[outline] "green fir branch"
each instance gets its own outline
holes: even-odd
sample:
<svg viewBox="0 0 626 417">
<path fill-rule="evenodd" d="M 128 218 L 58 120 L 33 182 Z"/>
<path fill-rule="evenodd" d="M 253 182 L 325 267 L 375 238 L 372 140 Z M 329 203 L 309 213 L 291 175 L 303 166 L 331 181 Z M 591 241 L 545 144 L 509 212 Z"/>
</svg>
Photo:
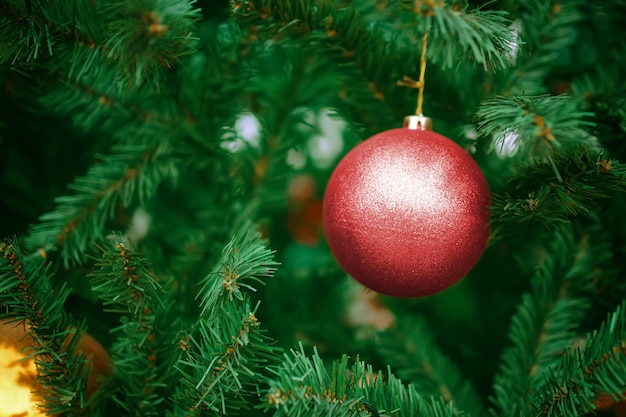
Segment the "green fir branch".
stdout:
<svg viewBox="0 0 626 417">
<path fill-rule="evenodd" d="M 70 61 L 69 67 L 63 69 L 67 74 L 67 79 L 85 85 L 89 85 L 90 90 L 101 90 L 97 84 L 103 85 L 108 90 L 115 88 L 119 93 L 125 90 L 128 84 L 127 79 L 119 76 L 122 71 L 117 63 L 112 61 L 107 55 L 107 52 L 103 44 L 97 47 L 93 44 L 78 42 L 72 54 Z"/>
<path fill-rule="evenodd" d="M 202 312 L 195 325 L 180 340 L 181 355 L 175 367 L 180 372 L 180 384 L 174 396 L 174 415 L 202 415 L 206 413 L 231 414 L 240 409 L 250 408 L 258 399 L 260 385 L 263 381 L 264 369 L 269 362 L 275 362 L 280 351 L 262 329 L 256 315 L 258 306 L 252 309 L 248 293 L 256 291 L 254 283 L 261 284 L 274 273 L 276 264 L 272 259 L 272 252 L 264 246 L 259 234 L 250 223 L 246 223 L 225 247 L 215 270 L 204 279 L 200 293 Z"/>
<path fill-rule="evenodd" d="M 107 233 L 106 222 L 114 216 L 120 205 L 127 207 L 137 201 L 141 204 L 155 194 L 159 186 L 166 180 L 175 181 L 178 175 L 178 170 L 173 152 L 165 141 L 159 144 L 127 145 L 113 146 L 114 153 L 101 158 L 102 162 L 92 167 L 85 177 L 78 177 L 70 187 L 76 194 L 56 198 L 57 206 L 55 210 L 40 217 L 41 222 L 32 229 L 26 243 L 33 248 L 59 248 L 61 256 L 65 264 L 82 262 L 92 243 L 99 240 Z"/>
<path fill-rule="evenodd" d="M 64 304 L 71 290 L 64 285 L 59 288 L 52 288 L 47 274 L 46 261 L 43 252 L 27 255 L 20 249 L 16 240 L 4 240 L 0 245 L 0 305 L 5 312 L 0 313 L 0 321 L 24 323 L 29 330 L 30 347 L 25 349 L 24 354 L 34 356 L 37 372 L 37 379 L 40 384 L 46 412 L 51 415 L 82 416 L 86 414 L 89 404 L 86 396 L 87 386 L 91 373 L 91 369 L 84 350 L 80 345 L 80 340 L 85 331 L 85 323 L 77 324 L 64 309 Z"/>
<path fill-rule="evenodd" d="M 580 97 L 584 97 L 586 104 L 592 104 L 599 101 L 602 106 L 607 106 L 602 110 L 609 111 L 614 111 L 620 113 L 620 120 L 626 119 L 625 112 L 626 102 L 623 81 L 624 75 L 619 67 L 609 67 L 607 68 L 598 68 L 591 72 L 582 74 L 573 80 L 570 88 L 573 95 Z M 618 124 L 624 125 L 624 122 Z"/>
<path fill-rule="evenodd" d="M 246 23 L 265 29 L 265 36 L 280 39 L 281 43 L 289 53 L 295 68 L 292 85 L 287 89 L 299 92 L 299 97 L 287 96 L 287 100 L 279 101 L 281 106 L 287 103 L 293 108 L 298 108 L 299 104 L 293 103 L 294 98 L 313 111 L 326 107 L 334 108 L 345 119 L 378 130 L 397 122 L 389 108 L 383 105 L 387 94 L 395 88 L 395 82 L 403 72 L 399 67 L 413 61 L 400 55 L 399 49 L 394 41 L 376 25 L 372 25 L 353 2 L 348 7 L 315 9 L 317 26 L 312 30 L 304 33 L 309 40 L 305 49 L 300 42 L 302 26 L 294 25 L 283 16 L 265 16 L 262 9 L 252 9 L 256 14 L 247 14 Z M 290 137 L 298 134 L 299 128 L 292 133 L 280 135 Z M 300 121 L 294 120 L 287 124 L 297 125 Z M 292 140 L 290 145 L 301 146 Z M 277 167 L 277 171 L 283 171 L 285 167 Z M 417 58 L 417 52 L 411 50 Z M 257 19 L 250 23 L 252 17 Z"/>
<path fill-rule="evenodd" d="M 324 43 L 328 49 L 325 53 L 333 56 L 333 60 L 345 75 L 338 92 L 343 105 L 343 117 L 358 124 L 364 123 L 374 131 L 386 128 L 396 122 L 397 116 L 393 114 L 391 109 L 382 105 L 392 94 L 398 80 L 419 62 L 420 49 L 415 47 L 411 39 L 402 41 L 398 39 L 405 33 L 399 31 L 397 22 L 389 22 L 390 29 L 386 29 L 380 21 L 371 22 L 356 5 L 339 10 L 331 16 L 326 30 L 321 36 L 325 36 Z"/>
<path fill-rule="evenodd" d="M 512 64 L 511 53 L 511 46 L 516 41 L 510 22 L 506 16 L 506 12 L 498 10 L 483 10 L 479 8 L 469 11 L 461 11 L 454 7 L 446 6 L 441 1 L 435 2 L 431 12 L 426 13 L 426 24 L 429 29 L 429 50 L 428 55 L 433 62 L 441 62 L 442 68 L 446 69 L 454 67 L 458 64 L 460 56 L 462 60 L 472 59 L 477 63 L 483 65 L 485 70 L 491 69 L 495 70 L 507 67 Z M 421 11 L 417 18 L 422 18 L 425 12 Z"/>
<path fill-rule="evenodd" d="M 117 235 L 108 239 L 96 264 L 97 269 L 90 276 L 91 289 L 103 302 L 107 313 L 121 314 L 120 325 L 113 330 L 118 336 L 116 342 L 112 344 L 111 353 L 113 368 L 113 374 L 108 394 L 120 407 L 136 416 L 151 416 L 162 415 L 163 398 L 160 391 L 166 384 L 162 375 L 157 372 L 161 354 L 159 350 L 162 329 L 157 328 L 156 318 L 164 307 L 161 300 L 165 293 L 152 273 L 146 260 L 135 251 L 131 243 L 121 236 Z"/>
<path fill-rule="evenodd" d="M 234 300 L 244 301 L 244 293 L 240 290 L 244 288 L 249 291 L 255 292 L 255 283 L 263 285 L 265 279 L 270 278 L 275 271 L 278 264 L 273 259 L 273 252 L 266 247 L 258 232 L 250 222 L 246 222 L 232 237 L 230 241 L 223 249 L 221 258 L 213 272 L 201 281 L 203 286 L 199 295 L 201 299 L 202 314 L 207 317 L 220 310 L 225 304 Z"/>
<path fill-rule="evenodd" d="M 508 222 L 521 223 L 540 222 L 544 227 L 552 229 L 570 221 L 563 208 L 552 192 L 552 188 L 548 186 L 544 186 L 536 190 L 530 191 L 526 196 L 522 197 L 516 198 L 507 193 L 503 196 L 496 194 L 492 195 L 492 204 L 491 211 L 492 215 L 491 224 L 500 232 L 507 228 Z"/>
<path fill-rule="evenodd" d="M 448 402 L 457 410 L 462 411 L 471 416 L 485 416 L 485 410 L 480 397 L 476 389 L 469 380 L 463 377 L 456 366 L 438 347 L 432 333 L 423 318 L 419 317 L 408 318 L 397 321 L 393 327 L 380 334 L 377 343 L 377 351 L 382 355 L 383 359 L 402 379 L 411 383 L 421 395 L 439 397 Z"/>
<path fill-rule="evenodd" d="M 6 1 L 0 8 L 0 35 L 4 41 L 0 43 L 0 64 L 8 63 L 21 67 L 31 66 L 44 55 L 52 56 L 55 50 L 58 39 L 57 35 L 66 36 L 64 25 L 55 27 L 56 23 L 71 21 L 71 15 L 67 13 L 72 10 L 68 2 L 58 1 L 67 7 L 56 7 L 56 2 L 39 2 L 35 4 L 27 1 Z"/>
<path fill-rule="evenodd" d="M 115 17 L 110 23 L 112 34 L 105 44 L 108 57 L 121 63 L 124 69 L 123 77 L 129 81 L 131 86 L 139 87 L 151 76 L 153 85 L 158 85 L 160 75 L 162 71 L 170 69 L 180 58 L 193 52 L 192 45 L 195 38 L 190 35 L 195 28 L 194 22 L 200 18 L 200 10 L 193 7 L 194 0 L 131 0 L 114 4 L 109 11 Z"/>
<path fill-rule="evenodd" d="M 67 69 L 68 79 L 92 85 L 95 80 L 117 86 L 122 86 L 121 91 L 129 86 L 138 87 L 146 84 L 158 91 L 163 73 L 168 70 L 183 57 L 193 52 L 193 44 L 197 38 L 190 36 L 199 17 L 199 9 L 193 8 L 193 1 L 181 0 L 175 2 L 158 0 L 145 1 L 136 0 L 127 2 L 112 2 L 98 8 L 98 15 L 105 23 L 106 32 L 95 36 L 90 33 L 87 38 L 78 40 L 71 54 L 70 65 Z M 105 69 L 113 69 L 113 77 Z M 89 25 L 88 28 L 96 28 L 98 25 Z"/>
<path fill-rule="evenodd" d="M 626 133 L 626 86 L 624 72 L 621 70 L 622 66 L 613 66 L 607 67 L 599 66 L 593 71 L 582 75 L 573 80 L 570 88 L 572 93 L 584 98 L 586 106 L 596 114 L 596 127 L 594 134 L 602 145 L 610 149 L 618 157 L 623 156 Z"/>
<path fill-rule="evenodd" d="M 288 19 L 287 26 L 298 26 L 301 31 L 310 32 L 318 28 L 323 25 L 325 20 L 335 5 L 332 0 L 326 0 L 316 1 L 314 5 L 305 0 L 263 0 L 255 1 L 246 0 L 238 2 L 234 8 L 234 13 L 249 13 L 256 9 L 266 16 L 271 16 L 279 20 Z"/>
<path fill-rule="evenodd" d="M 519 17 L 521 25 L 520 30 L 524 40 L 524 45 L 529 51 L 528 56 L 532 55 L 543 56 L 548 55 L 543 51 L 557 51 L 571 44 L 576 40 L 571 39 L 571 26 L 579 22 L 584 16 L 580 8 L 584 2 L 580 0 L 574 0 L 566 2 L 561 2 L 553 0 L 522 0 L 517 2 L 515 13 Z"/>
<path fill-rule="evenodd" d="M 255 50 L 255 61 L 248 80 L 243 87 L 249 101 L 251 111 L 258 119 L 262 127 L 259 147 L 244 155 L 255 157 L 255 175 L 248 184 L 255 185 L 254 197 L 263 210 L 286 202 L 286 181 L 291 168 L 286 159 L 287 152 L 293 148 L 304 148 L 311 135 L 317 132 L 311 122 L 311 116 L 328 106 L 339 101 L 338 91 L 343 78 L 332 67 L 332 63 L 319 53 L 319 48 L 316 43 L 304 47 L 290 40 L 278 43 L 268 51 L 266 45 L 259 45 L 263 50 Z M 277 62 L 283 62 L 277 68 Z"/>
<path fill-rule="evenodd" d="M 0 11 L 0 34 L 13 41 L 0 49 L 0 63 L 10 60 L 12 64 L 25 65 L 40 58 L 43 52 L 63 58 L 47 64 L 48 70 L 57 69 L 58 62 L 69 63 L 69 77 L 78 80 L 88 74 L 99 73 L 100 67 L 113 60 L 118 67 L 117 76 L 132 86 L 141 86 L 151 79 L 154 86 L 158 86 L 162 72 L 171 68 L 173 64 L 193 51 L 192 44 L 197 39 L 191 36 L 195 23 L 200 17 L 200 10 L 193 7 L 193 0 L 166 1 L 162 0 L 142 0 L 103 2 L 94 2 L 79 6 L 69 0 L 60 0 L 52 2 L 36 2 L 12 1 Z"/>
<path fill-rule="evenodd" d="M 569 221 L 572 216 L 581 215 L 592 216 L 600 200 L 611 198 L 617 192 L 626 190 L 626 168 L 616 160 L 608 158 L 607 152 L 596 152 L 588 146 L 581 146 L 569 152 L 558 152 L 554 154 L 553 164 L 546 161 L 522 166 L 518 177 L 510 181 L 509 192 L 502 194 L 494 194 L 492 198 L 492 224 L 503 228 L 508 223 L 523 223 L 533 221 L 540 222 L 550 228 Z M 560 174 L 555 176 L 555 169 Z"/>
<path fill-rule="evenodd" d="M 478 129 L 480 136 L 491 138 L 491 150 L 506 152 L 506 147 L 512 148 L 509 152 L 517 154 L 521 160 L 530 160 L 537 156 L 550 159 L 555 149 L 567 148 L 588 143 L 590 134 L 586 130 L 594 124 L 588 119 L 594 115 L 588 112 L 578 110 L 579 104 L 574 100 L 565 95 L 555 96 L 542 95 L 538 96 L 526 96 L 522 95 L 510 97 L 501 96 L 485 101 L 476 112 L 476 117 L 479 122 Z"/>
<path fill-rule="evenodd" d="M 415 24 L 406 24 L 406 11 L 393 5 L 388 6 L 391 11 L 383 10 L 384 19 L 374 18 L 373 5 L 367 2 L 352 2 L 323 15 L 325 7 L 313 8 L 316 14 L 315 27 L 310 27 L 298 20 L 290 21 L 291 15 L 269 13 L 270 7 L 261 7 L 258 2 L 238 4 L 234 16 L 245 25 L 254 25 L 266 37 L 282 40 L 287 43 L 306 34 L 315 47 L 314 56 L 333 56 L 332 62 L 323 66 L 341 70 L 332 76 L 327 71 L 308 80 L 342 81 L 338 87 L 331 86 L 325 90 L 339 93 L 329 102 L 340 100 L 344 103 L 340 111 L 345 118 L 360 124 L 364 123 L 375 131 L 391 127 L 398 116 L 380 104 L 387 102 L 392 103 L 399 96 L 396 82 L 406 73 L 415 71 L 420 59 L 421 33 L 416 33 Z M 471 49 L 470 56 L 460 57 L 465 62 L 477 59 L 479 63 L 492 67 L 498 67 L 508 58 L 501 44 L 509 42 L 508 37 L 511 32 L 502 13 L 478 10 L 463 14 L 451 6 L 447 6 L 438 12 L 443 16 L 438 27 L 443 33 L 432 34 L 428 55 L 430 60 L 439 61 L 444 56 L 447 61 L 458 63 L 460 55 Z"/>
<path fill-rule="evenodd" d="M 602 398 L 608 394 L 617 401 L 625 399 L 626 381 L 626 302 L 622 302 L 613 313 L 608 316 L 599 329 L 589 334 L 583 343 L 566 352 L 560 361 L 546 376 L 545 386 L 531 396 L 535 409 L 536 415 L 550 417 L 562 416 L 571 417 L 594 411 L 595 407 L 594 400 Z"/>
<path fill-rule="evenodd" d="M 267 401 L 261 407 L 267 412 L 274 411 L 274 416 L 305 417 L 330 416 L 336 417 L 361 416 L 384 416 L 439 417 L 459 415 L 450 405 L 439 399 L 423 396 L 411 385 L 405 385 L 388 370 L 387 374 L 373 371 L 373 367 L 357 359 L 350 364 L 348 356 L 344 355 L 327 368 L 315 348 L 312 356 L 307 356 L 301 343 L 298 349 L 292 349 L 290 353 L 285 353 L 282 364 L 269 368 L 273 375 L 270 379 L 270 386 L 266 394 Z"/>
<path fill-rule="evenodd" d="M 626 303 L 622 302 L 615 312 L 611 314 L 598 330 L 588 335 L 584 345 L 581 349 L 584 353 L 587 365 L 584 370 L 585 374 L 596 391 L 599 395 L 609 394 L 617 401 L 626 399 Z"/>
<path fill-rule="evenodd" d="M 65 83 L 61 88 L 53 90 L 39 98 L 39 102 L 48 109 L 54 109 L 55 113 L 72 120 L 77 129 L 90 133 L 96 131 L 108 136 L 105 132 L 115 132 L 112 138 L 114 142 L 131 143 L 140 142 L 153 135 L 155 125 L 166 126 L 174 126 L 177 122 L 183 124 L 183 120 L 177 120 L 165 104 L 166 99 L 163 94 L 158 94 L 145 88 L 129 94 L 125 89 L 125 85 L 118 79 L 116 73 L 117 69 L 107 61 L 100 68 L 98 76 L 92 77 L 83 77 L 83 82 Z"/>
<path fill-rule="evenodd" d="M 97 2 L 92 2 L 81 8 L 68 1 L 64 9 L 72 14 L 67 18 L 64 29 L 65 38 L 60 39 L 60 44 L 56 54 L 57 62 L 53 66 L 49 66 L 49 70 L 55 69 L 65 78 L 71 80 L 80 80 L 88 74 L 94 77 L 102 77 L 105 73 L 104 68 L 112 66 L 111 60 L 107 55 L 105 43 L 107 38 L 112 37 L 109 25 L 113 15 L 108 12 L 111 3 Z M 109 81 L 114 81 L 112 77 Z"/>
<path fill-rule="evenodd" d="M 243 301 L 235 300 L 223 306 L 220 317 L 215 316 L 199 319 L 194 329 L 181 337 L 179 346 L 181 354 L 175 365 L 180 379 L 173 397 L 174 409 L 171 415 L 198 416 L 214 413 L 221 415 L 239 414 L 239 410 L 251 409 L 258 402 L 259 392 L 264 381 L 264 370 L 268 363 L 276 362 L 281 348 L 273 346 L 273 340 L 264 333 L 256 316 L 256 309 L 251 309 L 247 296 Z"/>
<path fill-rule="evenodd" d="M 218 141 L 214 137 L 226 137 L 225 131 L 232 130 L 237 118 L 246 108 L 246 100 L 242 95 L 244 87 L 249 81 L 253 71 L 238 56 L 239 48 L 244 48 L 241 44 L 243 35 L 240 28 L 232 22 L 221 26 L 215 37 L 207 40 L 207 45 L 186 62 L 185 68 L 180 71 L 182 77 L 177 99 L 184 103 L 183 111 L 187 119 L 192 122 L 193 130 L 190 139 L 196 141 L 206 148 L 218 146 Z M 247 52 L 252 54 L 257 52 L 253 47 Z M 215 106 L 214 102 L 221 102 L 223 106 Z"/>
<path fill-rule="evenodd" d="M 563 227 L 540 255 L 539 266 L 531 280 L 531 290 L 523 295 L 517 310 L 512 319 L 509 338 L 513 344 L 502 353 L 502 364 L 499 372 L 494 379 L 494 396 L 490 398 L 495 408 L 491 410 L 493 416 L 532 416 L 529 406 L 530 402 L 529 395 L 542 390 L 544 373 L 553 366 L 575 341 L 581 321 L 585 318 L 591 307 L 591 295 L 598 277 L 598 265 L 607 262 L 608 253 L 605 246 L 599 245 L 588 236 L 584 236 L 576 243 L 573 231 Z"/>
<path fill-rule="evenodd" d="M 515 56 L 516 64 L 502 85 L 508 91 L 518 94 L 539 94 L 545 92 L 547 87 L 545 81 L 555 67 L 555 61 L 570 47 L 579 42 L 573 34 L 577 30 L 577 26 L 585 17 L 582 6 L 589 3 L 581 0 L 573 0 L 565 2 L 550 0 L 523 0 L 515 3 L 515 13 L 518 18 L 516 25 L 519 32 L 518 47 L 518 52 Z"/>
</svg>

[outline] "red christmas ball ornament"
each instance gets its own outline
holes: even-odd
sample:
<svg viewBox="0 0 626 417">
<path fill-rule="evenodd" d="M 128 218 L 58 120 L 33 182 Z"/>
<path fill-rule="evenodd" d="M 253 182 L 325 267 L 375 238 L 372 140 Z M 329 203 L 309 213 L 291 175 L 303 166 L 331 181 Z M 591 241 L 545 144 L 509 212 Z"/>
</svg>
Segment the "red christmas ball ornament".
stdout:
<svg viewBox="0 0 626 417">
<path fill-rule="evenodd" d="M 488 207 L 491 202 L 487 183 L 479 167 L 466 151 L 450 139 L 428 130 L 420 129 L 425 125 L 423 116 L 409 116 L 404 128 L 394 129 L 382 132 L 359 144 L 340 161 L 329 180 L 324 198 L 324 227 L 329 246 L 339 263 L 348 274 L 367 287 L 379 293 L 399 297 L 419 297 L 437 293 L 456 283 L 472 269 L 485 249 L 489 234 L 489 218 Z"/>
</svg>

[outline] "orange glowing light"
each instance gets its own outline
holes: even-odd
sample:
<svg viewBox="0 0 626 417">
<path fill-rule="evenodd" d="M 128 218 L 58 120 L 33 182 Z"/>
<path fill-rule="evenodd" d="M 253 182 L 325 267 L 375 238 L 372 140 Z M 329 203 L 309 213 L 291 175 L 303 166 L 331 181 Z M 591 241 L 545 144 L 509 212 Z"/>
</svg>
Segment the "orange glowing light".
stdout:
<svg viewBox="0 0 626 417">
<path fill-rule="evenodd" d="M 28 350 L 30 339 L 26 336 L 27 328 L 24 322 L 0 322 L 0 417 L 42 417 L 46 415 L 41 394 L 41 387 L 37 379 L 37 371 L 34 359 Z M 92 375 L 87 387 L 87 398 L 94 392 L 98 384 L 98 377 L 112 373 L 112 366 L 110 357 L 104 348 L 90 335 L 85 334 L 80 338 L 79 349 L 84 349 L 87 357 L 92 366 Z"/>
<path fill-rule="evenodd" d="M 36 380 L 36 368 L 33 358 L 24 359 L 24 353 L 20 352 L 21 347 L 18 343 L 24 334 L 23 325 L 0 323 L 0 375 L 3 375 L 0 379 L 0 417 L 34 417 L 45 416 L 45 412 L 36 405 L 41 403 L 41 399 L 37 392 L 39 386 Z"/>
</svg>

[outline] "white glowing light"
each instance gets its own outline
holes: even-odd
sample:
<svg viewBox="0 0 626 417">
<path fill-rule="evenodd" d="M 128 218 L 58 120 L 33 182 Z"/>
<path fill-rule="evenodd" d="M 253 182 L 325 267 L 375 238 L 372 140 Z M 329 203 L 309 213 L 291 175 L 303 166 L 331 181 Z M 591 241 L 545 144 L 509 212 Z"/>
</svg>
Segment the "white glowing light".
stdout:
<svg viewBox="0 0 626 417">
<path fill-rule="evenodd" d="M 244 113 L 236 120 L 235 127 L 237 132 L 239 136 L 251 145 L 258 146 L 259 142 L 260 132 L 260 124 L 257 118 L 253 115 L 249 113 Z"/>
<path fill-rule="evenodd" d="M 477 133 L 476 128 L 472 125 L 466 125 L 464 128 L 464 133 L 465 137 L 467 140 L 471 140 L 473 141 L 477 139 Z"/>
<path fill-rule="evenodd" d="M 248 112 L 243 112 L 237 119 L 235 123 L 235 135 L 229 134 L 224 135 L 222 145 L 223 148 L 234 153 L 241 151 L 247 148 L 251 148 L 258 149 L 260 144 L 261 126 L 257 118 L 252 114 Z"/>
<path fill-rule="evenodd" d="M 514 22 L 510 27 L 512 34 L 513 39 L 505 45 L 509 48 L 509 59 L 511 64 L 516 64 L 517 57 L 519 52 L 521 43 L 519 35 L 519 30 L 520 26 L 519 22 Z"/>
<path fill-rule="evenodd" d="M 468 153 L 473 154 L 476 152 L 477 148 L 476 144 L 477 140 L 477 133 L 476 128 L 472 125 L 466 125 L 464 129 L 464 134 L 467 141 L 465 148 Z"/>
<path fill-rule="evenodd" d="M 334 165 L 341 153 L 344 145 L 343 141 L 342 132 L 345 126 L 345 121 L 333 115 L 332 110 L 326 109 L 319 114 L 318 124 L 322 133 L 310 138 L 307 145 L 309 153 L 313 162 L 318 168 L 323 169 L 329 168 Z"/>
<path fill-rule="evenodd" d="M 502 136 L 494 139 L 496 143 L 494 147 L 497 153 L 502 157 L 510 157 L 516 154 L 519 150 L 520 145 L 519 140 L 520 140 L 520 136 L 517 132 L 513 131 L 505 131 Z"/>
<path fill-rule="evenodd" d="M 126 234 L 128 238 L 134 245 L 138 245 L 139 242 L 148 234 L 151 222 L 151 215 L 147 211 L 140 207 L 134 211 L 129 227 L 129 228 Z"/>
<path fill-rule="evenodd" d="M 288 151 L 286 158 L 286 163 L 294 169 L 298 170 L 303 168 L 306 164 L 306 157 L 304 153 L 297 149 L 293 148 Z"/>
<path fill-rule="evenodd" d="M 308 142 L 308 152 L 317 168 L 324 169 L 331 167 L 341 152 L 343 145 L 341 138 L 336 136 L 321 136 L 317 135 L 310 138 Z"/>
</svg>

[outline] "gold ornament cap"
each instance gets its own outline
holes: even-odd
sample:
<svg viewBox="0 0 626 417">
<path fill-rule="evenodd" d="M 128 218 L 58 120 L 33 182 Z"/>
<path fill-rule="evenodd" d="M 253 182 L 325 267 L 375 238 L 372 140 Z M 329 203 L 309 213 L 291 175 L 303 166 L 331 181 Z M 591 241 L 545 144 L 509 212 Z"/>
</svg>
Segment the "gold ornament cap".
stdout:
<svg viewBox="0 0 626 417">
<path fill-rule="evenodd" d="M 404 118 L 404 128 L 411 130 L 423 130 L 432 131 L 433 129 L 432 123 L 432 119 L 428 117 L 421 115 L 409 115 Z"/>
</svg>

